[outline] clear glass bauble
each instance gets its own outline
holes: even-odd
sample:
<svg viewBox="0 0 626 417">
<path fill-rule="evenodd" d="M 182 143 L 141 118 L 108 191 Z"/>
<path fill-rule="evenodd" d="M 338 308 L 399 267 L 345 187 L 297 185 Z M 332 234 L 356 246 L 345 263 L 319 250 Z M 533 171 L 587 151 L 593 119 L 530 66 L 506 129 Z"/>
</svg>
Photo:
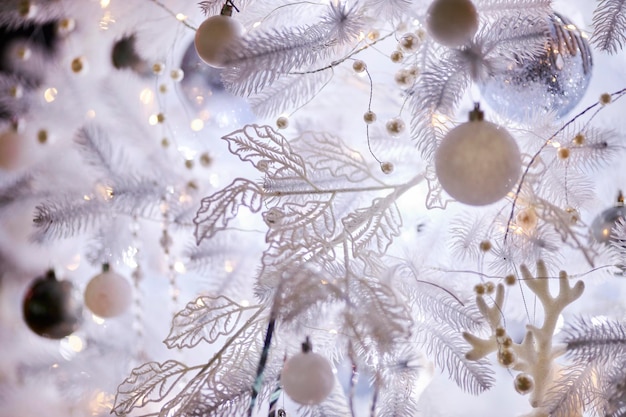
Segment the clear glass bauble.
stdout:
<svg viewBox="0 0 626 417">
<path fill-rule="evenodd" d="M 570 112 L 581 100 L 590 82 L 592 71 L 592 58 L 589 44 L 586 37 L 567 19 L 555 12 L 548 21 L 549 38 L 543 55 L 538 58 L 520 60 L 497 72 L 479 87 L 485 101 L 494 111 L 511 120 L 522 123 L 540 112 L 553 112 L 559 119 Z"/>
<path fill-rule="evenodd" d="M 221 80 L 221 76 L 222 70 L 214 67 L 208 66 L 201 60 L 196 51 L 193 41 L 186 50 L 183 56 L 180 67 L 184 74 L 184 78 L 181 80 L 180 85 L 189 104 L 196 109 L 200 110 L 204 108 L 211 96 L 224 91 L 224 86 Z"/>
<path fill-rule="evenodd" d="M 607 209 L 600 213 L 593 221 L 591 225 L 591 234 L 596 241 L 602 243 L 610 243 L 612 231 L 620 219 L 626 219 L 626 206 L 622 205 L 618 205 Z"/>
</svg>

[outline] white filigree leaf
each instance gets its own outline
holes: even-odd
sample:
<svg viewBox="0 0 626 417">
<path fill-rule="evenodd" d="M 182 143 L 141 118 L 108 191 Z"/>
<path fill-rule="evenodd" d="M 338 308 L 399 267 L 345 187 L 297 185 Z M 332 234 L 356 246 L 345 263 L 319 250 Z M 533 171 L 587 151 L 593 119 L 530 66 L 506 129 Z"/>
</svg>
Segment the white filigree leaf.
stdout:
<svg viewBox="0 0 626 417">
<path fill-rule="evenodd" d="M 445 209 L 447 205 L 452 199 L 448 198 L 440 184 L 433 168 L 429 167 L 426 171 L 426 175 L 425 178 L 427 182 L 428 186 L 428 192 L 426 200 L 426 206 L 428 209 L 432 209 L 436 208 Z"/>
<path fill-rule="evenodd" d="M 370 207 L 357 210 L 346 217 L 342 221 L 345 231 L 350 235 L 352 242 L 352 250 L 355 257 L 368 251 L 374 251 L 379 254 L 384 254 L 394 238 L 400 234 L 400 230 L 402 223 L 401 215 L 395 201 L 396 196 L 393 192 L 391 195 L 385 198 L 379 198 L 375 199 Z"/>
<path fill-rule="evenodd" d="M 330 238 L 334 234 L 335 228 L 335 220 L 332 208 L 332 200 L 327 201 L 309 201 L 303 204 L 287 203 L 279 208 L 273 208 L 264 214 L 264 220 L 268 224 L 269 228 L 266 238 L 266 242 L 290 242 L 295 245 L 311 246 L 313 241 Z"/>
<path fill-rule="evenodd" d="M 203 239 L 212 237 L 216 233 L 227 228 L 229 222 L 236 217 L 240 207 L 244 206 L 254 213 L 258 212 L 262 206 L 262 189 L 253 182 L 248 180 L 239 178 L 234 180 L 230 185 L 208 197 L 201 199 L 201 207 L 198 211 L 193 221 L 196 226 L 195 231 L 196 242 L 199 244 Z"/>
<path fill-rule="evenodd" d="M 366 180 L 375 178 L 361 153 L 347 146 L 340 138 L 329 133 L 305 132 L 294 142 L 293 146 L 311 168 L 316 172 L 327 171 L 335 178 L 343 178 L 351 182 L 362 182 Z"/>
<path fill-rule="evenodd" d="M 246 161 L 252 163 L 254 167 L 270 176 L 296 175 L 300 177 L 306 177 L 306 170 L 304 162 L 301 156 L 293 152 L 292 148 L 286 138 L 277 132 L 270 126 L 259 126 L 255 124 L 244 126 L 242 129 L 235 131 L 221 138 L 228 142 L 230 152 L 238 156 L 242 161 Z"/>
<path fill-rule="evenodd" d="M 112 412 L 120 416 L 125 415 L 136 407 L 142 407 L 151 402 L 158 402 L 164 399 L 188 370 L 187 366 L 177 361 L 169 360 L 163 363 L 149 362 L 138 367 L 132 370 L 131 374 L 118 388 Z"/>
<path fill-rule="evenodd" d="M 224 296 L 212 297 L 202 296 L 187 304 L 186 308 L 175 315 L 170 333 L 164 342 L 170 348 L 194 347 L 203 340 L 209 343 L 213 343 L 221 336 L 227 335 L 237 328 L 244 312 L 254 307 L 245 307 Z"/>
</svg>

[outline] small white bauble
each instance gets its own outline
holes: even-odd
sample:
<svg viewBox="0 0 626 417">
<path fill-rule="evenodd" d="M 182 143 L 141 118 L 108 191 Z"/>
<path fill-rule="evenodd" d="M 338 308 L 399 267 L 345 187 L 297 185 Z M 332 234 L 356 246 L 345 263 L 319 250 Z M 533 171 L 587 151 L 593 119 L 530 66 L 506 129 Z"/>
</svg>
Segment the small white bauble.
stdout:
<svg viewBox="0 0 626 417">
<path fill-rule="evenodd" d="M 85 304 L 91 312 L 100 317 L 107 318 L 118 316 L 124 313 L 129 307 L 132 302 L 132 287 L 126 278 L 111 270 L 105 265 L 102 272 L 91 279 L 86 288 L 84 294 Z"/>
<path fill-rule="evenodd" d="M 434 0 L 428 9 L 426 22 L 427 30 L 431 37 L 440 44 L 450 47 L 457 47 L 465 44 L 472 39 L 478 28 L 478 13 L 472 1 L 468 0 Z"/>
<path fill-rule="evenodd" d="M 450 196 L 463 203 L 478 206 L 490 204 L 500 200 L 511 190 L 519 178 L 521 171 L 521 155 L 517 143 L 505 128 L 483 120 L 481 111 L 477 109 L 470 113 L 470 121 L 462 124 L 449 131 L 442 141 L 435 154 L 435 167 L 437 176 L 442 187 Z"/>
<path fill-rule="evenodd" d="M 194 43 L 199 57 L 207 64 L 216 68 L 223 68 L 225 63 L 225 55 L 235 41 L 240 38 L 243 33 L 243 26 L 236 20 L 226 15 L 217 15 L 209 18 L 202 23 L 196 32 Z"/>
<path fill-rule="evenodd" d="M 291 357 L 284 365 L 281 375 L 281 380 L 284 389 L 288 396 L 294 401 L 300 404 L 309 405 L 319 404 L 326 399 L 332 390 L 335 378 L 331 366 L 326 358 L 318 354 L 309 351 L 299 353 Z"/>
</svg>

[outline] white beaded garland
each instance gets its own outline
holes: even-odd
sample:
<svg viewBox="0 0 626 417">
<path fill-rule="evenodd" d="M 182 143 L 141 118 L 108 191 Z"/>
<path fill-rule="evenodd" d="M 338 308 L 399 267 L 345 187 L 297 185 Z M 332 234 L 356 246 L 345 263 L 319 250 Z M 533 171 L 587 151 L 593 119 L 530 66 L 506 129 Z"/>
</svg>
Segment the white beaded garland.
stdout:
<svg viewBox="0 0 626 417">
<path fill-rule="evenodd" d="M 386 123 L 386 129 L 389 134 L 393 136 L 398 136 L 404 132 L 406 126 L 404 121 L 399 117 L 398 117 L 390 119 Z"/>
<path fill-rule="evenodd" d="M 205 20 L 197 29 L 194 42 L 198 56 L 207 64 L 218 69 L 224 67 L 225 61 L 225 55 L 235 41 L 240 38 L 244 31 L 243 26 L 236 20 L 226 15 L 216 15 Z"/>
<path fill-rule="evenodd" d="M 426 24 L 428 32 L 434 40 L 443 45 L 451 47 L 457 47 L 466 44 L 474 35 L 478 28 L 478 13 L 473 3 L 469 0 L 435 0 L 430 6 L 427 13 L 427 19 Z"/>
<path fill-rule="evenodd" d="M 128 280 L 105 266 L 102 272 L 91 279 L 85 290 L 84 296 L 85 304 L 91 312 L 100 317 L 107 318 L 118 316 L 122 314 L 128 309 L 132 302 L 132 288 Z"/>
<path fill-rule="evenodd" d="M 291 357 L 285 364 L 282 371 L 280 379 L 287 395 L 294 401 L 300 404 L 307 405 L 311 405 L 318 404 L 325 400 L 332 390 L 334 385 L 335 379 L 331 366 L 326 358 L 318 354 L 311 352 L 301 352 Z"/>
<path fill-rule="evenodd" d="M 464 123 L 451 130 L 443 139 L 435 154 L 435 167 L 437 176 L 442 187 L 450 196 L 463 203 L 478 206 L 490 204 L 500 200 L 511 190 L 521 174 L 521 156 L 517 143 L 505 128 L 483 120 L 479 119 Z"/>
</svg>

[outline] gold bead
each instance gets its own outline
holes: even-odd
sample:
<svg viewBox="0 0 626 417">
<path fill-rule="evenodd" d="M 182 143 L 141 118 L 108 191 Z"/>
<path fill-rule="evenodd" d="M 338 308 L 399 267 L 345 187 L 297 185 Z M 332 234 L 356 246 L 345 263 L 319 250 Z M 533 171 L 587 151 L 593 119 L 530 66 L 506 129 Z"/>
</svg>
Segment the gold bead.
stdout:
<svg viewBox="0 0 626 417">
<path fill-rule="evenodd" d="M 61 20 L 60 20 L 57 25 L 57 33 L 62 36 L 66 35 L 70 33 L 75 29 L 76 23 L 74 19 L 72 18 L 65 18 Z"/>
<path fill-rule="evenodd" d="M 158 113 L 156 116 L 157 122 L 159 123 L 163 123 L 165 121 L 165 117 L 163 113 Z"/>
<path fill-rule="evenodd" d="M 355 60 L 352 66 L 354 71 L 358 73 L 360 73 L 366 70 L 367 66 L 365 62 L 361 60 Z"/>
<path fill-rule="evenodd" d="M 159 75 L 162 74 L 165 68 L 165 66 L 163 63 L 157 62 L 152 65 L 152 70 L 155 75 Z"/>
<path fill-rule="evenodd" d="M 206 167 L 210 166 L 213 160 L 209 154 L 205 152 L 206 153 L 201 154 L 199 159 L 200 163 L 203 167 Z"/>
<path fill-rule="evenodd" d="M 168 91 L 168 88 L 166 84 L 160 84 L 159 87 L 159 92 L 164 94 L 165 93 Z"/>
<path fill-rule="evenodd" d="M 378 30 L 374 29 L 367 34 L 368 41 L 375 41 L 379 39 L 380 37 L 380 33 Z"/>
<path fill-rule="evenodd" d="M 38 131 L 37 135 L 37 139 L 40 144 L 44 144 L 48 141 L 49 137 L 47 130 L 43 129 L 42 129 Z"/>
<path fill-rule="evenodd" d="M 83 57 L 76 57 L 78 58 L 74 58 L 71 62 L 71 68 L 72 72 L 76 73 L 80 73 L 84 71 L 86 68 L 86 63 Z"/>
<path fill-rule="evenodd" d="M 365 123 L 370 124 L 374 123 L 377 119 L 377 118 L 376 114 L 372 111 L 370 110 L 363 114 L 363 121 L 364 119 Z"/>
<path fill-rule="evenodd" d="M 181 69 L 175 69 L 170 72 L 170 76 L 173 81 L 178 82 L 182 81 L 184 77 L 184 71 Z"/>
<path fill-rule="evenodd" d="M 514 380 L 514 384 L 515 390 L 519 393 L 523 395 L 527 394 L 534 389 L 534 380 L 531 375 L 525 373 L 521 373 L 516 376 Z"/>
<path fill-rule="evenodd" d="M 579 146 L 583 145 L 585 141 L 585 137 L 583 133 L 579 133 L 574 137 L 573 142 L 575 145 Z"/>
<path fill-rule="evenodd" d="M 22 86 L 18 85 L 14 85 L 9 88 L 9 95 L 14 98 L 18 99 L 22 97 L 23 97 L 23 90 Z"/>
<path fill-rule="evenodd" d="M 478 284 L 474 286 L 474 290 L 477 295 L 484 295 L 486 291 L 484 284 Z"/>
<path fill-rule="evenodd" d="M 487 294 L 492 294 L 495 290 L 495 285 L 491 282 L 487 282 L 483 285 L 485 285 L 485 290 Z"/>
<path fill-rule="evenodd" d="M 511 349 L 501 349 L 498 353 L 497 358 L 499 363 L 503 366 L 507 368 L 512 367 L 517 361 L 517 357 L 513 350 Z"/>
<path fill-rule="evenodd" d="M 286 129 L 289 125 L 289 120 L 288 118 L 284 116 L 280 116 L 276 121 L 276 126 L 280 129 Z"/>
<path fill-rule="evenodd" d="M 515 276 L 511 274 L 509 275 L 507 275 L 504 279 L 506 285 L 511 286 L 516 284 L 517 280 Z"/>
<path fill-rule="evenodd" d="M 170 143 L 168 139 L 167 138 L 163 138 L 161 141 L 161 145 L 164 149 L 165 148 L 169 147 Z"/>
<path fill-rule="evenodd" d="M 185 167 L 189 169 L 193 169 L 194 165 L 194 161 L 190 159 L 186 159 L 188 160 L 185 160 Z"/>
<path fill-rule="evenodd" d="M 404 34 L 400 39 L 399 43 L 402 48 L 407 51 L 412 52 L 416 50 L 419 46 L 419 39 L 417 35 L 409 32 L 409 33 Z"/>
<path fill-rule="evenodd" d="M 489 240 L 485 240 L 480 242 L 479 247 L 482 252 L 488 252 L 492 249 L 492 245 L 490 241 Z"/>
<path fill-rule="evenodd" d="M 390 56 L 391 61 L 395 63 L 399 63 L 403 61 L 404 55 L 402 52 L 403 51 L 396 50 L 391 53 Z"/>
<path fill-rule="evenodd" d="M 385 174 L 390 174 L 393 172 L 394 168 L 394 167 L 393 163 L 389 162 L 382 162 L 380 165 L 381 171 Z"/>
<path fill-rule="evenodd" d="M 19 15 L 24 18 L 30 18 L 34 16 L 36 12 L 36 7 L 31 1 L 27 0 L 23 0 L 18 3 L 17 10 Z"/>
<path fill-rule="evenodd" d="M 521 227 L 526 230 L 531 230 L 535 228 L 538 222 L 538 218 L 535 211 L 532 207 L 529 207 L 520 211 L 516 216 L 516 223 Z"/>
<path fill-rule="evenodd" d="M 397 136 L 401 134 L 405 129 L 405 124 L 403 120 L 399 117 L 389 119 L 386 124 L 386 129 L 389 134 L 393 136 Z"/>
<path fill-rule="evenodd" d="M 496 338 L 501 338 L 506 336 L 506 329 L 500 326 L 498 326 L 495 330 L 495 334 Z"/>
<path fill-rule="evenodd" d="M 30 58 L 32 54 L 32 50 L 26 46 L 21 46 L 17 48 L 16 53 L 17 57 L 22 61 L 26 61 Z"/>
<path fill-rule="evenodd" d="M 612 102 L 612 98 L 611 94 L 607 93 L 602 93 L 599 99 L 600 104 L 605 105 L 607 105 L 611 103 Z"/>
<path fill-rule="evenodd" d="M 557 154 L 559 158 L 564 160 L 570 157 L 570 152 L 569 148 L 564 147 L 560 147 L 557 152 Z"/>
</svg>

